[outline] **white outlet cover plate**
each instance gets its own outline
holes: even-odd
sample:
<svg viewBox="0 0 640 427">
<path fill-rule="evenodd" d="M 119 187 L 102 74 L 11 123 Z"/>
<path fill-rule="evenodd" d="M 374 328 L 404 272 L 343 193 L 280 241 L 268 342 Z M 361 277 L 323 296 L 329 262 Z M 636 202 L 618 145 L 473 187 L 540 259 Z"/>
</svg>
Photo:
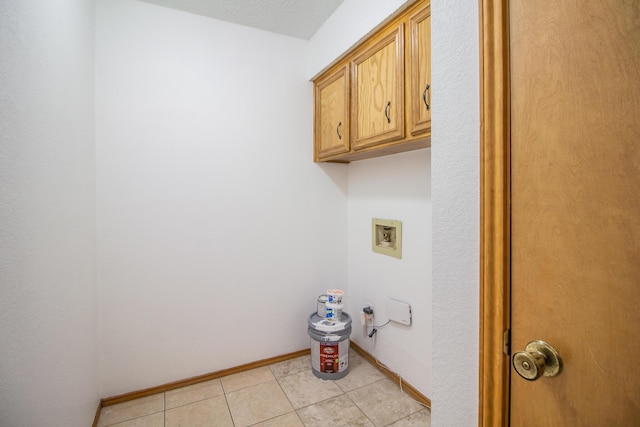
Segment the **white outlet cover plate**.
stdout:
<svg viewBox="0 0 640 427">
<path fill-rule="evenodd" d="M 401 302 L 391 299 L 387 299 L 386 304 L 386 314 L 389 319 L 396 322 L 406 325 L 411 325 L 411 308 L 409 304 Z"/>
</svg>

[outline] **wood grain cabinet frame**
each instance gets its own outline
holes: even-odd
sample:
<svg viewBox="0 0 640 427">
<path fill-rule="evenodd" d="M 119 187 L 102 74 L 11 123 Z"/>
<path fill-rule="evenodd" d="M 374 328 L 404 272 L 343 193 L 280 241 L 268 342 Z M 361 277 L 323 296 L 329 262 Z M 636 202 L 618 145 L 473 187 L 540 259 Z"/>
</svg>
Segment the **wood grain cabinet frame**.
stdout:
<svg viewBox="0 0 640 427">
<path fill-rule="evenodd" d="M 426 0 L 418 0 L 408 3 L 376 28 L 312 79 L 314 83 L 314 162 L 347 162 L 430 147 L 431 139 L 431 88 L 430 83 L 431 69 L 430 46 L 430 3 Z"/>
<path fill-rule="evenodd" d="M 317 81 L 315 85 L 315 93 L 314 97 L 316 114 L 314 122 L 314 161 L 319 161 L 332 156 L 348 153 L 350 149 L 350 115 L 349 106 L 350 82 L 349 63 L 334 72 Z"/>
<path fill-rule="evenodd" d="M 358 150 L 403 138 L 405 133 L 404 124 L 404 23 L 401 24 L 360 53 L 351 61 L 352 67 L 352 121 L 353 149 Z"/>
<path fill-rule="evenodd" d="M 419 10 L 409 18 L 411 40 L 409 59 L 410 71 L 409 101 L 410 111 L 409 121 L 412 136 L 430 132 L 431 128 L 431 34 L 430 5 L 427 6 Z"/>
</svg>

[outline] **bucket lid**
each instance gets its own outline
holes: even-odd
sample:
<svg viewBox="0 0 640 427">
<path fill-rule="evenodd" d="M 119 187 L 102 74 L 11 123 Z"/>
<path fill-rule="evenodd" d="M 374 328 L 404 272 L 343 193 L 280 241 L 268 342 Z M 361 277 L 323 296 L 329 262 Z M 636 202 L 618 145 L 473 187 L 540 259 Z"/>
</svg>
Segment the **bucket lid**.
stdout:
<svg viewBox="0 0 640 427">
<path fill-rule="evenodd" d="M 344 329 L 349 328 L 352 322 L 351 318 L 348 314 L 343 312 L 340 322 L 330 322 L 325 318 L 318 316 L 316 311 L 309 316 L 308 324 L 310 328 L 325 332 L 332 332 L 339 331 Z"/>
</svg>

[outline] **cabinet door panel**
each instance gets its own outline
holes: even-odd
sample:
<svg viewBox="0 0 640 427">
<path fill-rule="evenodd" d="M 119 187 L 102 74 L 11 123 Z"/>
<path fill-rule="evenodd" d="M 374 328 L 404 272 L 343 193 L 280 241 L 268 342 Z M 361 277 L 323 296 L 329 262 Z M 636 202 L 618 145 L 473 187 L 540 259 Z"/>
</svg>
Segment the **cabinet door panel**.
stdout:
<svg viewBox="0 0 640 427">
<path fill-rule="evenodd" d="M 410 61 L 411 71 L 410 103 L 411 113 L 411 134 L 415 135 L 430 131 L 431 127 L 431 38 L 430 5 L 410 17 L 411 41 Z"/>
<path fill-rule="evenodd" d="M 316 85 L 316 117 L 315 140 L 315 161 L 335 155 L 349 152 L 350 148 L 349 139 L 350 128 L 349 121 L 349 75 L 348 65 Z"/>
<path fill-rule="evenodd" d="M 352 67 L 353 73 L 352 91 L 354 104 L 352 111 L 353 141 L 352 145 L 355 150 L 403 138 L 404 131 L 404 25 L 401 24 L 397 29 L 354 58 Z"/>
</svg>

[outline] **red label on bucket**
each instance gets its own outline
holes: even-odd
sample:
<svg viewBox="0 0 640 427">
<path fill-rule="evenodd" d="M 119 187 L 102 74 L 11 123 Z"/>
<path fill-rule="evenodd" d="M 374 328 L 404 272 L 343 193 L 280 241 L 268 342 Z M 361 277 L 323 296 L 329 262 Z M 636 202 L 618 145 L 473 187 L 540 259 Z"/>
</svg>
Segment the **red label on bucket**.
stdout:
<svg viewBox="0 0 640 427">
<path fill-rule="evenodd" d="M 339 358 L 338 343 L 320 343 L 320 372 L 329 373 L 334 373 L 339 372 Z"/>
</svg>

